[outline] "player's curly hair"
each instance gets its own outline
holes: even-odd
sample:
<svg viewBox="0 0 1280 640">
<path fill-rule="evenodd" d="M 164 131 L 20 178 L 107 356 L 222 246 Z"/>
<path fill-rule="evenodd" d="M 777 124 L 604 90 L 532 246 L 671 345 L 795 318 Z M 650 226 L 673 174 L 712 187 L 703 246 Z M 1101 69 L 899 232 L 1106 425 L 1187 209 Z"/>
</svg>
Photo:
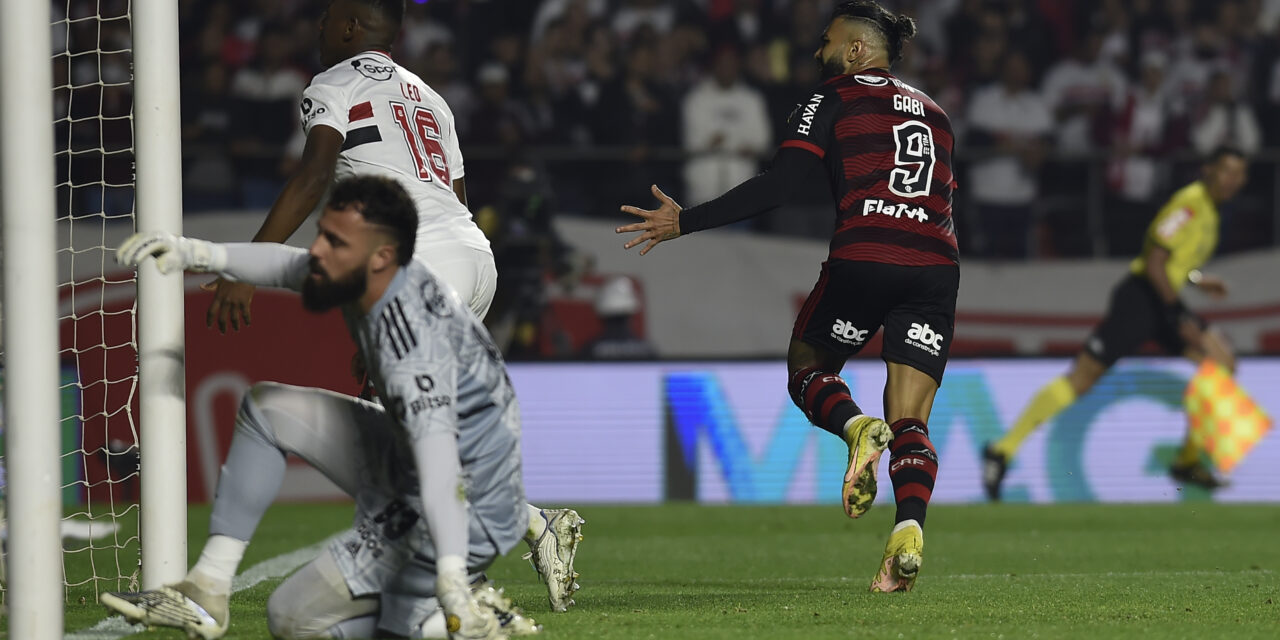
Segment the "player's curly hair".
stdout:
<svg viewBox="0 0 1280 640">
<path fill-rule="evenodd" d="M 397 243 L 396 252 L 398 265 L 407 265 L 413 257 L 419 221 L 415 204 L 406 191 L 398 182 L 391 178 L 371 175 L 359 175 L 338 180 L 333 186 L 327 208 L 341 210 L 350 207 L 356 208 L 367 222 L 384 227 L 391 231 Z"/>
<path fill-rule="evenodd" d="M 852 0 L 838 4 L 832 13 L 832 19 L 843 18 L 861 20 L 875 27 L 883 38 L 890 63 L 894 63 L 901 59 L 903 46 L 914 37 L 917 31 L 915 19 L 905 15 L 895 15 L 873 0 Z"/>
</svg>

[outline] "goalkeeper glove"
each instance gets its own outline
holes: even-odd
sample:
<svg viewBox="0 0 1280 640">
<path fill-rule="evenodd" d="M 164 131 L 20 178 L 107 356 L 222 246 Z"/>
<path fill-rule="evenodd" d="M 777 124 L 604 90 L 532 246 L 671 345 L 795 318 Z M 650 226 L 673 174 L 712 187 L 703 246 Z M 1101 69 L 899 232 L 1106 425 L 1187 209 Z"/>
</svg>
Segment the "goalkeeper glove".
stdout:
<svg viewBox="0 0 1280 640">
<path fill-rule="evenodd" d="M 470 589 L 464 560 L 458 556 L 446 556 L 437 561 L 437 596 L 444 613 L 448 635 L 450 639 L 485 640 L 499 640 L 507 638 L 497 618 L 492 609 L 480 606 Z"/>
<path fill-rule="evenodd" d="M 117 249 L 117 262 L 124 266 L 137 267 L 147 257 L 155 258 L 157 269 L 163 274 L 185 271 L 204 272 L 219 272 L 225 269 L 227 261 L 227 251 L 221 244 L 179 236 L 165 232 L 147 232 L 134 234 Z"/>
</svg>

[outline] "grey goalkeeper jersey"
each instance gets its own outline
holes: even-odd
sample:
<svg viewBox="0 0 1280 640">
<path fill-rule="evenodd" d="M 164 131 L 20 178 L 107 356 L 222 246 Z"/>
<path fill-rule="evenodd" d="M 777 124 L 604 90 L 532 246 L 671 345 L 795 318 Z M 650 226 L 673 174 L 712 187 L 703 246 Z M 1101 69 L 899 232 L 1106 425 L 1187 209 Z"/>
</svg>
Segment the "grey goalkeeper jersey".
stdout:
<svg viewBox="0 0 1280 640">
<path fill-rule="evenodd" d="M 418 485 L 411 443 L 430 433 L 445 432 L 456 435 L 467 500 L 471 509 L 470 546 L 488 546 L 476 536 L 481 533 L 502 553 L 509 551 L 525 534 L 527 523 L 521 466 L 519 409 L 501 354 L 481 323 L 461 301 L 458 295 L 421 262 L 414 260 L 400 270 L 381 298 L 367 314 L 352 306 L 343 307 L 344 319 L 388 412 L 396 424 L 396 447 L 386 453 L 387 464 L 398 480 L 397 493 L 416 504 Z M 308 273 L 308 252 L 271 243 L 227 243 L 229 261 L 224 275 L 254 284 L 299 290 Z"/>
<path fill-rule="evenodd" d="M 414 469 L 411 442 L 430 433 L 444 432 L 456 434 L 468 500 L 472 510 L 496 546 L 505 553 L 521 539 L 527 527 L 519 445 L 520 425 L 518 405 L 500 352 L 483 326 L 449 286 L 440 281 L 429 268 L 415 260 L 397 274 L 388 289 L 367 315 L 347 306 L 343 314 L 386 409 L 403 429 L 404 445 L 395 453 L 406 469 Z"/>
</svg>

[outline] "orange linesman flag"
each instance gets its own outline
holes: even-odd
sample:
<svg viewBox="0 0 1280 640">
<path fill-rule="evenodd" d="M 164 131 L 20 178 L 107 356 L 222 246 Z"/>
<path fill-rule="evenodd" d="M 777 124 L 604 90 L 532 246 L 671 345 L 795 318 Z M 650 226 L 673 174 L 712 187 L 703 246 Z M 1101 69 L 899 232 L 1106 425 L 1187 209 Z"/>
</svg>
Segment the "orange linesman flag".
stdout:
<svg viewBox="0 0 1280 640">
<path fill-rule="evenodd" d="M 1223 473 L 1229 473 L 1262 438 L 1272 425 L 1272 420 L 1236 382 L 1226 369 L 1206 357 L 1186 388 L 1184 400 L 1190 424 L 1190 436 L 1193 443 L 1208 455 L 1215 467 Z"/>
</svg>

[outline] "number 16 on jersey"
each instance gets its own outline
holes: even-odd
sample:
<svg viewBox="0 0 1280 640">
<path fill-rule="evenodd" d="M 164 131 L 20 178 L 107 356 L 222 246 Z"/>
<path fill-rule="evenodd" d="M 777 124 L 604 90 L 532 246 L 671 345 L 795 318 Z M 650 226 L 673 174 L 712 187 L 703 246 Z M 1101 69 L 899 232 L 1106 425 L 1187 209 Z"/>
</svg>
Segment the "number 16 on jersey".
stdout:
<svg viewBox="0 0 1280 640">
<path fill-rule="evenodd" d="M 447 188 L 451 188 L 450 172 L 446 162 L 442 144 L 441 131 L 437 117 L 431 109 L 421 106 L 408 106 L 403 103 L 391 101 L 390 105 L 394 119 L 401 129 L 414 161 L 418 179 L 428 182 L 438 179 Z M 408 84 L 408 89 L 417 92 L 418 88 Z M 402 92 L 407 90 L 402 86 Z"/>
</svg>

